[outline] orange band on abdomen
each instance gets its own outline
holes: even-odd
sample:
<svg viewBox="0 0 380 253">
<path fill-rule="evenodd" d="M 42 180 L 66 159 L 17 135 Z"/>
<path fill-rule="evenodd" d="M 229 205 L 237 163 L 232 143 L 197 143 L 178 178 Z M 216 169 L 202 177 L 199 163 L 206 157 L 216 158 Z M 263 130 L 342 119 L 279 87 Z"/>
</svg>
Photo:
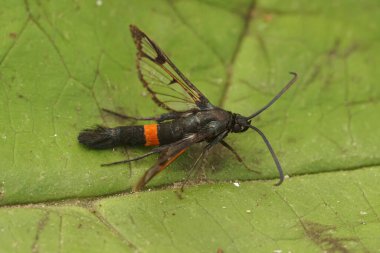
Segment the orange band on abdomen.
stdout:
<svg viewBox="0 0 380 253">
<path fill-rule="evenodd" d="M 158 128 L 158 124 L 152 124 L 148 125 L 144 125 L 145 144 L 145 146 L 155 146 L 159 145 L 158 132 L 157 133 Z"/>
</svg>

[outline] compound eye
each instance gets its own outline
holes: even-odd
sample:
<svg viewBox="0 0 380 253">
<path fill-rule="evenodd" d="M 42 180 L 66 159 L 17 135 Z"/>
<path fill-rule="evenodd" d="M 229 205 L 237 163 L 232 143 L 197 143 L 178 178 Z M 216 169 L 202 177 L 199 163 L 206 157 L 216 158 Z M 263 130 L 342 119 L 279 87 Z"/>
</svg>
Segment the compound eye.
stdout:
<svg viewBox="0 0 380 253">
<path fill-rule="evenodd" d="M 241 131 L 242 127 L 238 124 L 235 124 L 233 128 L 233 131 L 236 132 Z"/>
</svg>

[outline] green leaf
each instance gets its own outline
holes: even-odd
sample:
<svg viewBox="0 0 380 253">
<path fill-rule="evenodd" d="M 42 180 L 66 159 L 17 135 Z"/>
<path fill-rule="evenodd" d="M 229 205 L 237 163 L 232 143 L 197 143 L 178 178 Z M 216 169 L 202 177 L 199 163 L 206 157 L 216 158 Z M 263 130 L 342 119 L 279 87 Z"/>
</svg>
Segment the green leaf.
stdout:
<svg viewBox="0 0 380 253">
<path fill-rule="evenodd" d="M 380 201 L 378 197 L 380 128 L 379 123 L 380 74 L 377 68 L 379 64 L 380 5 L 375 1 L 244 1 L 93 1 L 51 2 L 6 0 L 0 3 L 0 150 L 0 252 L 7 252 L 136 252 L 215 252 L 219 249 L 228 252 L 373 252 L 380 248 L 378 240 Z M 128 24 L 136 24 L 160 45 L 182 71 L 213 103 L 233 112 L 249 115 L 267 103 L 290 79 L 289 71 L 297 72 L 301 78 L 279 101 L 252 123 L 263 131 L 271 142 L 288 177 L 281 187 L 273 187 L 278 175 L 266 146 L 254 132 L 231 135 L 226 139 L 239 153 L 250 167 L 262 174 L 248 172 L 224 147 L 216 147 L 209 155 L 203 167 L 208 183 L 200 185 L 195 178 L 179 199 L 172 185 L 184 179 L 199 150 L 195 147 L 150 182 L 150 192 L 128 194 L 131 188 L 154 161 L 155 156 L 132 164 L 103 168 L 100 164 L 124 159 L 144 154 L 149 149 L 88 150 L 79 145 L 76 140 L 79 130 L 99 124 L 113 126 L 128 124 L 100 112 L 103 107 L 132 115 L 147 116 L 163 113 L 150 99 L 138 79 L 135 67 L 135 48 L 128 29 Z M 230 182 L 246 181 L 237 187 Z"/>
</svg>

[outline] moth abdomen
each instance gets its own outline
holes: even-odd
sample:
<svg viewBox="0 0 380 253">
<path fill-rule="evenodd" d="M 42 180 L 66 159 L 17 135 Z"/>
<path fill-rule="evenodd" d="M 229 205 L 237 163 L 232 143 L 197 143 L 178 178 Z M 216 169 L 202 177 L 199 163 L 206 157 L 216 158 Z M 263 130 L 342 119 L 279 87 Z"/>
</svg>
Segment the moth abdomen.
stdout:
<svg viewBox="0 0 380 253">
<path fill-rule="evenodd" d="M 108 128 L 100 126 L 92 129 L 86 129 L 81 132 L 78 136 L 78 141 L 82 144 L 90 148 L 97 149 L 104 149 L 113 148 L 119 146 L 135 146 L 144 145 L 145 143 L 144 129 L 143 126 L 124 126 L 112 128 Z"/>
</svg>

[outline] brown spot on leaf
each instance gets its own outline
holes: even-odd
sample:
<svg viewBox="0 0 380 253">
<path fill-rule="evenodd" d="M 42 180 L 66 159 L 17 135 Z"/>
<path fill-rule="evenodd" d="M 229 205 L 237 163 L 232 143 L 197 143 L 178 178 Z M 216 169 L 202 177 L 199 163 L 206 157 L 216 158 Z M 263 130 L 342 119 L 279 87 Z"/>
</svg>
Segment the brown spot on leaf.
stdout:
<svg viewBox="0 0 380 253">
<path fill-rule="evenodd" d="M 18 35 L 16 32 L 11 32 L 10 34 L 9 32 L 9 37 L 12 39 L 16 39 Z"/>
<path fill-rule="evenodd" d="M 273 15 L 268 13 L 269 14 L 265 14 L 263 17 L 263 20 L 268 23 L 272 21 L 273 19 Z"/>
<path fill-rule="evenodd" d="M 350 252 L 343 243 L 349 241 L 356 241 L 359 239 L 353 238 L 340 238 L 334 237 L 334 233 L 336 229 L 336 227 L 332 225 L 326 225 L 313 222 L 309 221 L 303 221 L 302 224 L 304 228 L 306 235 L 310 239 L 321 248 L 324 252 L 331 253 L 335 252 L 346 253 Z"/>
</svg>

